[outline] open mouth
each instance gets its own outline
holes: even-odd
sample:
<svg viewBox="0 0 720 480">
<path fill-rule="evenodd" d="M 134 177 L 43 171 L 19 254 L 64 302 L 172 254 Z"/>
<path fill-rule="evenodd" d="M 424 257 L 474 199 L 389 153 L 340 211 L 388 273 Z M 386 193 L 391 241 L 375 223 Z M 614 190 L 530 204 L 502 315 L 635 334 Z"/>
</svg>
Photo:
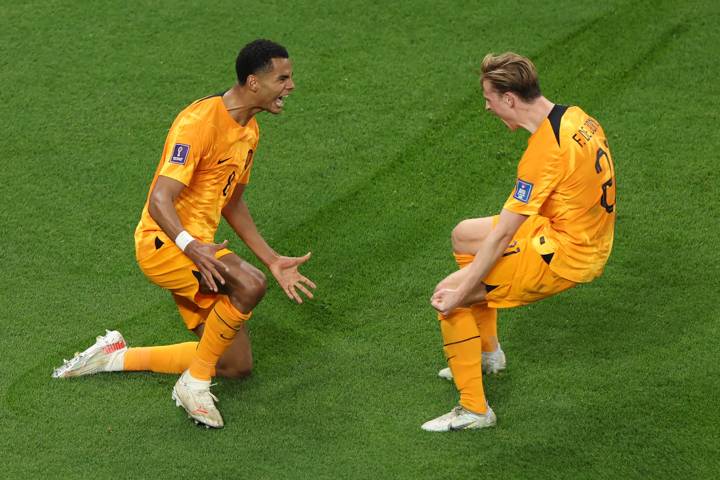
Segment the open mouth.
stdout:
<svg viewBox="0 0 720 480">
<path fill-rule="evenodd" d="M 279 96 L 274 102 L 277 107 L 281 108 L 284 106 L 285 98 L 288 96 L 286 95 L 282 96 Z"/>
</svg>

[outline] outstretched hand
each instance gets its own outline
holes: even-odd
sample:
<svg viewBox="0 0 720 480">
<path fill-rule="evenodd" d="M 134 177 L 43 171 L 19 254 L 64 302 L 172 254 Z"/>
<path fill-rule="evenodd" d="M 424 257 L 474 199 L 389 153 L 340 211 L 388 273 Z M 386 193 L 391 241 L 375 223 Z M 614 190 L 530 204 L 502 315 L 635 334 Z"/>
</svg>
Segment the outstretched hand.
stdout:
<svg viewBox="0 0 720 480">
<path fill-rule="evenodd" d="M 306 262 L 310 257 L 312 253 L 308 253 L 301 257 L 288 257 L 282 256 L 269 265 L 269 268 L 279 285 L 282 287 L 289 299 L 293 300 L 299 304 L 303 303 L 303 299 L 298 292 L 298 290 L 312 300 L 313 294 L 308 288 L 315 289 L 316 285 L 298 271 L 298 267 Z"/>
<path fill-rule="evenodd" d="M 188 244 L 184 252 L 197 266 L 202 278 L 207 286 L 214 292 L 218 292 L 218 287 L 216 281 L 222 285 L 226 284 L 221 272 L 227 272 L 229 268 L 214 256 L 217 252 L 227 247 L 229 241 L 225 240 L 222 244 L 206 243 L 196 239 Z"/>
</svg>

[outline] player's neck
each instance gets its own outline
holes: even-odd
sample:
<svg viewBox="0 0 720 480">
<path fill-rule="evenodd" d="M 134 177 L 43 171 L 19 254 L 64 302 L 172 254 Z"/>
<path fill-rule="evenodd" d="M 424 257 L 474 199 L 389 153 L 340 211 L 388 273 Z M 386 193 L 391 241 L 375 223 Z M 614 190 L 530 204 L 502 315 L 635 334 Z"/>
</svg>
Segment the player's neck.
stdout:
<svg viewBox="0 0 720 480">
<path fill-rule="evenodd" d="M 246 126 L 254 116 L 263 110 L 258 107 L 254 107 L 245 97 L 236 84 L 235 86 L 223 94 L 222 99 L 225 107 L 231 117 L 241 126 Z"/>
<path fill-rule="evenodd" d="M 542 96 L 529 103 L 523 104 L 524 110 L 520 121 L 519 126 L 527 130 L 531 133 L 535 133 L 542 123 L 548 116 L 554 106 L 554 104 L 544 97 Z"/>
</svg>

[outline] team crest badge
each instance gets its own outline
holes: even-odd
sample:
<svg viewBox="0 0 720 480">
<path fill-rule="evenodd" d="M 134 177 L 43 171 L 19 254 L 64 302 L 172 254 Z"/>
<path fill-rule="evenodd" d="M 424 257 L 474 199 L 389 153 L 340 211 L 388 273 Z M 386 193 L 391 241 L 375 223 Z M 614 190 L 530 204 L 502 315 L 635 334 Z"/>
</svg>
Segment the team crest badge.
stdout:
<svg viewBox="0 0 720 480">
<path fill-rule="evenodd" d="M 518 179 L 516 188 L 513 198 L 523 203 L 528 203 L 530 198 L 533 187 L 532 183 L 528 182 Z"/>
<path fill-rule="evenodd" d="M 175 164 L 181 165 L 185 165 L 188 153 L 190 149 L 190 145 L 180 143 L 176 143 L 173 149 L 169 162 Z"/>
</svg>

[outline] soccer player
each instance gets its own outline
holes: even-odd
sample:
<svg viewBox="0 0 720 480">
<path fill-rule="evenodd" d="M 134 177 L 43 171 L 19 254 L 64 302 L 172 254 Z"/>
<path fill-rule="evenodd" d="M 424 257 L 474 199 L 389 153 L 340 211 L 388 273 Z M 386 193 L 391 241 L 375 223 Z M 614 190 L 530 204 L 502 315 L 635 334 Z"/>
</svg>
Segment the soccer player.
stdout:
<svg viewBox="0 0 720 480">
<path fill-rule="evenodd" d="M 492 112 L 512 131 L 522 127 L 530 132 L 528 145 L 518 165 L 516 183 L 498 216 L 461 221 L 452 232 L 452 247 L 460 269 L 443 279 L 436 287 L 430 302 L 439 313 L 440 326 L 449 370 L 441 370 L 440 377 L 453 378 L 460 395 L 459 405 L 446 414 L 422 424 L 422 428 L 431 432 L 490 427 L 496 424 L 496 416 L 485 399 L 481 372 L 495 372 L 505 368 L 505 357 L 497 341 L 497 308 L 509 308 L 537 301 L 594 279 L 601 274 L 611 251 L 616 213 L 614 166 L 604 131 L 598 122 L 578 107 L 554 104 L 541 94 L 536 69 L 529 59 L 513 53 L 499 55 L 488 54 L 482 61 L 481 78 L 486 110 Z"/>
<path fill-rule="evenodd" d="M 266 292 L 266 279 L 261 271 L 226 248 L 228 242 L 215 243 L 214 236 L 222 215 L 238 235 L 268 268 L 289 298 L 298 303 L 304 302 L 301 293 L 312 299 L 315 284 L 297 271 L 310 257 L 310 253 L 300 257 L 281 256 L 269 246 L 258 231 L 242 196 L 249 181 L 260 130 L 254 116 L 260 112 L 281 113 L 287 96 L 293 91 L 292 67 L 286 48 L 267 40 L 256 40 L 243 47 L 236 60 L 237 84 L 225 92 L 195 101 L 177 116 L 170 130 L 135 234 L 136 256 L 140 268 L 152 282 L 170 291 L 187 327 L 200 337 L 199 341 L 163 346 L 128 348 L 121 334 L 115 330 L 99 338 L 95 344 L 54 371 L 53 377 L 70 377 L 106 371 L 149 371 L 181 374 L 171 396 L 195 421 L 208 427 L 221 428 L 224 422 L 214 403 L 217 398 L 209 391 L 212 376 L 239 378 L 249 374 L 252 367 L 252 355 L 245 323 Z"/>
</svg>

